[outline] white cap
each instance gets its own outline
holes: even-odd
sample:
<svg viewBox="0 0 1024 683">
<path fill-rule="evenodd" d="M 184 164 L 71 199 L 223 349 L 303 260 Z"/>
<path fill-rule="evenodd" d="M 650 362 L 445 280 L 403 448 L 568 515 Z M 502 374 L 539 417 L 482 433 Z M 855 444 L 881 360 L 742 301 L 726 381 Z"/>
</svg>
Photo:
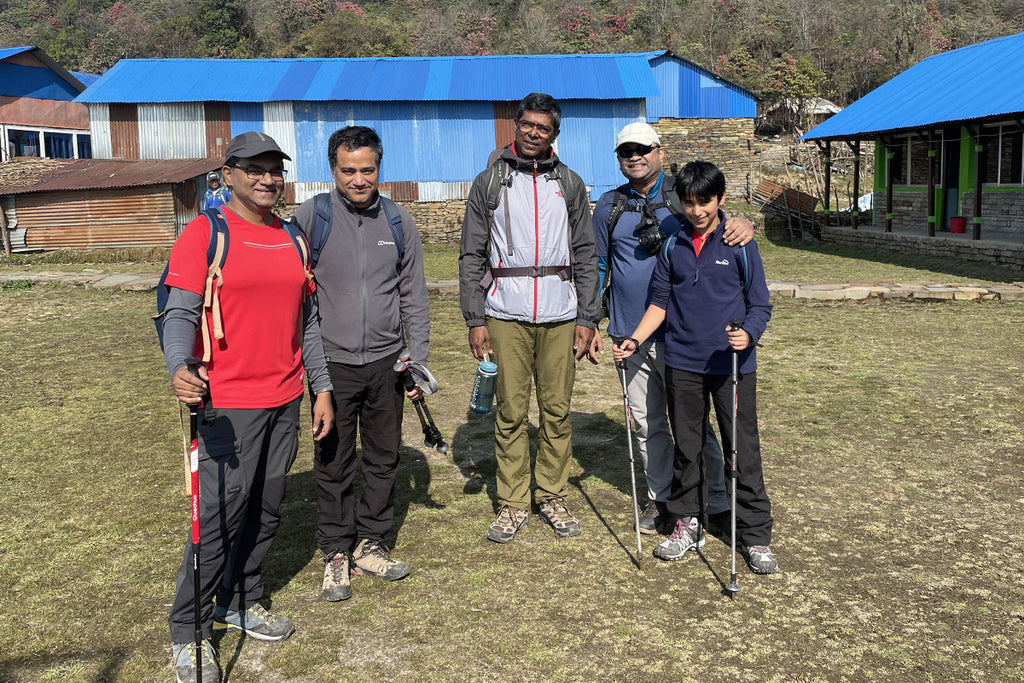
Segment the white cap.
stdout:
<svg viewBox="0 0 1024 683">
<path fill-rule="evenodd" d="M 648 124 L 644 122 L 635 122 L 627 125 L 622 129 L 618 135 L 614 149 L 617 150 L 622 145 L 626 143 L 633 143 L 648 146 L 660 146 L 660 139 L 656 131 Z"/>
</svg>

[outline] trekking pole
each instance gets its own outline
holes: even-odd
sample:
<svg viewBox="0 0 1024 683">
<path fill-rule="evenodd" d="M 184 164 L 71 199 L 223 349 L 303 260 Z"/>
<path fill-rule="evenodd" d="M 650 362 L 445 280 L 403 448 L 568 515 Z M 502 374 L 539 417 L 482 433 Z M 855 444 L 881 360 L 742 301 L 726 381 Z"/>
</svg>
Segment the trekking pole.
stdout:
<svg viewBox="0 0 1024 683">
<path fill-rule="evenodd" d="M 640 531 L 634 455 L 632 439 L 632 419 L 626 387 L 627 387 L 625 367 L 625 361 L 617 361 L 615 364 L 619 372 L 622 386 L 624 410 L 627 433 L 627 439 L 632 490 L 633 507 L 635 522 L 637 549 L 636 557 L 638 568 L 641 566 L 642 548 Z"/>
<path fill-rule="evenodd" d="M 420 421 L 424 436 L 424 441 L 426 446 L 435 448 L 441 454 L 447 453 L 449 447 L 438 429 L 426 404 L 422 397 L 412 402 Z M 413 390 L 417 385 L 408 369 L 409 359 L 408 354 L 403 354 L 393 366 L 393 370 L 401 376 L 406 392 Z"/>
<path fill-rule="evenodd" d="M 730 534 L 731 544 L 731 571 L 730 582 L 725 589 L 732 595 L 741 590 L 737 580 L 736 561 L 736 519 L 737 457 L 737 427 L 738 405 L 738 352 L 733 348 L 732 357 L 732 399 L 731 448 L 729 474 L 732 483 L 731 490 L 731 530 Z M 733 331 L 742 329 L 742 321 L 734 320 L 729 323 Z"/>
<path fill-rule="evenodd" d="M 199 457 L 198 436 L 198 411 L 201 403 L 188 404 L 190 425 L 190 458 L 191 510 L 194 587 L 194 639 L 196 647 L 196 682 L 202 683 L 202 659 L 203 651 L 202 640 L 201 589 L 199 559 L 201 547 L 200 536 L 199 505 L 200 492 L 198 466 Z M 185 362 L 189 372 L 197 378 L 201 360 L 195 357 L 188 357 Z"/>
</svg>

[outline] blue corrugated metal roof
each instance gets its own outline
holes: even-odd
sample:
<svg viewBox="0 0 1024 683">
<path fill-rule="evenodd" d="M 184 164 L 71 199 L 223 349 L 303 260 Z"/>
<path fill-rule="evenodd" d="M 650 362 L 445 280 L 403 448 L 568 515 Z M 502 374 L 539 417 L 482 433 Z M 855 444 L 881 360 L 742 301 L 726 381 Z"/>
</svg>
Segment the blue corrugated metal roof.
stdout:
<svg viewBox="0 0 1024 683">
<path fill-rule="evenodd" d="M 532 91 L 544 91 L 559 99 L 614 99 L 651 97 L 659 94 L 648 61 L 650 53 L 577 55 L 523 55 L 471 57 L 401 57 L 397 58 L 206 60 L 182 59 L 144 60 L 121 60 L 91 86 L 76 100 L 83 103 L 224 101 L 229 102 L 299 101 L 441 101 L 513 101 Z"/>
<path fill-rule="evenodd" d="M 648 53 L 650 64 L 659 92 L 657 96 L 647 98 L 647 120 L 653 122 L 661 118 L 756 118 L 757 97 L 753 93 L 674 53 L 663 51 Z"/>
<path fill-rule="evenodd" d="M 81 72 L 72 71 L 68 73 L 70 73 L 77 79 L 85 86 L 87 87 L 97 80 L 101 76 L 97 74 L 92 74 Z"/>
<path fill-rule="evenodd" d="M 851 138 L 904 129 L 915 129 L 943 123 L 965 121 L 1024 112 L 1024 72 L 1020 69 L 1024 61 L 1024 32 L 929 57 L 916 64 L 809 131 L 802 139 Z"/>
<path fill-rule="evenodd" d="M 3 60 L 15 55 L 25 52 L 37 49 L 33 46 L 24 46 L 22 47 L 4 48 L 0 48 L 0 60 Z"/>
</svg>

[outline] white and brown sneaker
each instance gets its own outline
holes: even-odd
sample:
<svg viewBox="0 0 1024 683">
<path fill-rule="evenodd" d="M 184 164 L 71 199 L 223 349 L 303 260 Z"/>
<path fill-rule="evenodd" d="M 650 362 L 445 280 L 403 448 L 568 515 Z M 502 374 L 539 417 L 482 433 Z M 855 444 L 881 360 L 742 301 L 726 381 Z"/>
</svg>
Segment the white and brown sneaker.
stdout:
<svg viewBox="0 0 1024 683">
<path fill-rule="evenodd" d="M 358 544 L 352 556 L 351 574 L 358 576 L 367 575 L 381 578 L 390 581 L 396 581 L 404 578 L 410 574 L 409 566 L 405 563 L 392 559 L 388 550 L 380 540 L 361 539 Z"/>
<path fill-rule="evenodd" d="M 487 538 L 492 541 L 503 544 L 511 542 L 519 531 L 527 526 L 529 519 L 528 511 L 513 507 L 509 505 L 505 505 L 500 508 L 497 518 L 491 524 L 488 531 Z"/>
<path fill-rule="evenodd" d="M 556 497 L 547 499 L 540 504 L 539 509 L 540 516 L 551 525 L 557 536 L 561 538 L 576 536 L 581 533 L 581 527 L 579 521 L 568 509 L 564 503 L 564 498 Z"/>
</svg>

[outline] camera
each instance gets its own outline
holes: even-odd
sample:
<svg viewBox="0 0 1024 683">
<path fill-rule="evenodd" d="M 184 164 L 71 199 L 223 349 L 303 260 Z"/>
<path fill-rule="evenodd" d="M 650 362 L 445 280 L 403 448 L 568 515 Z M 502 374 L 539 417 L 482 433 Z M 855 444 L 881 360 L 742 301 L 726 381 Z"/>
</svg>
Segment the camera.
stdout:
<svg viewBox="0 0 1024 683">
<path fill-rule="evenodd" d="M 637 238 L 640 245 L 652 255 L 656 255 L 667 236 L 661 229 L 660 221 L 652 212 L 648 212 L 645 207 L 643 214 L 636 228 Z"/>
</svg>

